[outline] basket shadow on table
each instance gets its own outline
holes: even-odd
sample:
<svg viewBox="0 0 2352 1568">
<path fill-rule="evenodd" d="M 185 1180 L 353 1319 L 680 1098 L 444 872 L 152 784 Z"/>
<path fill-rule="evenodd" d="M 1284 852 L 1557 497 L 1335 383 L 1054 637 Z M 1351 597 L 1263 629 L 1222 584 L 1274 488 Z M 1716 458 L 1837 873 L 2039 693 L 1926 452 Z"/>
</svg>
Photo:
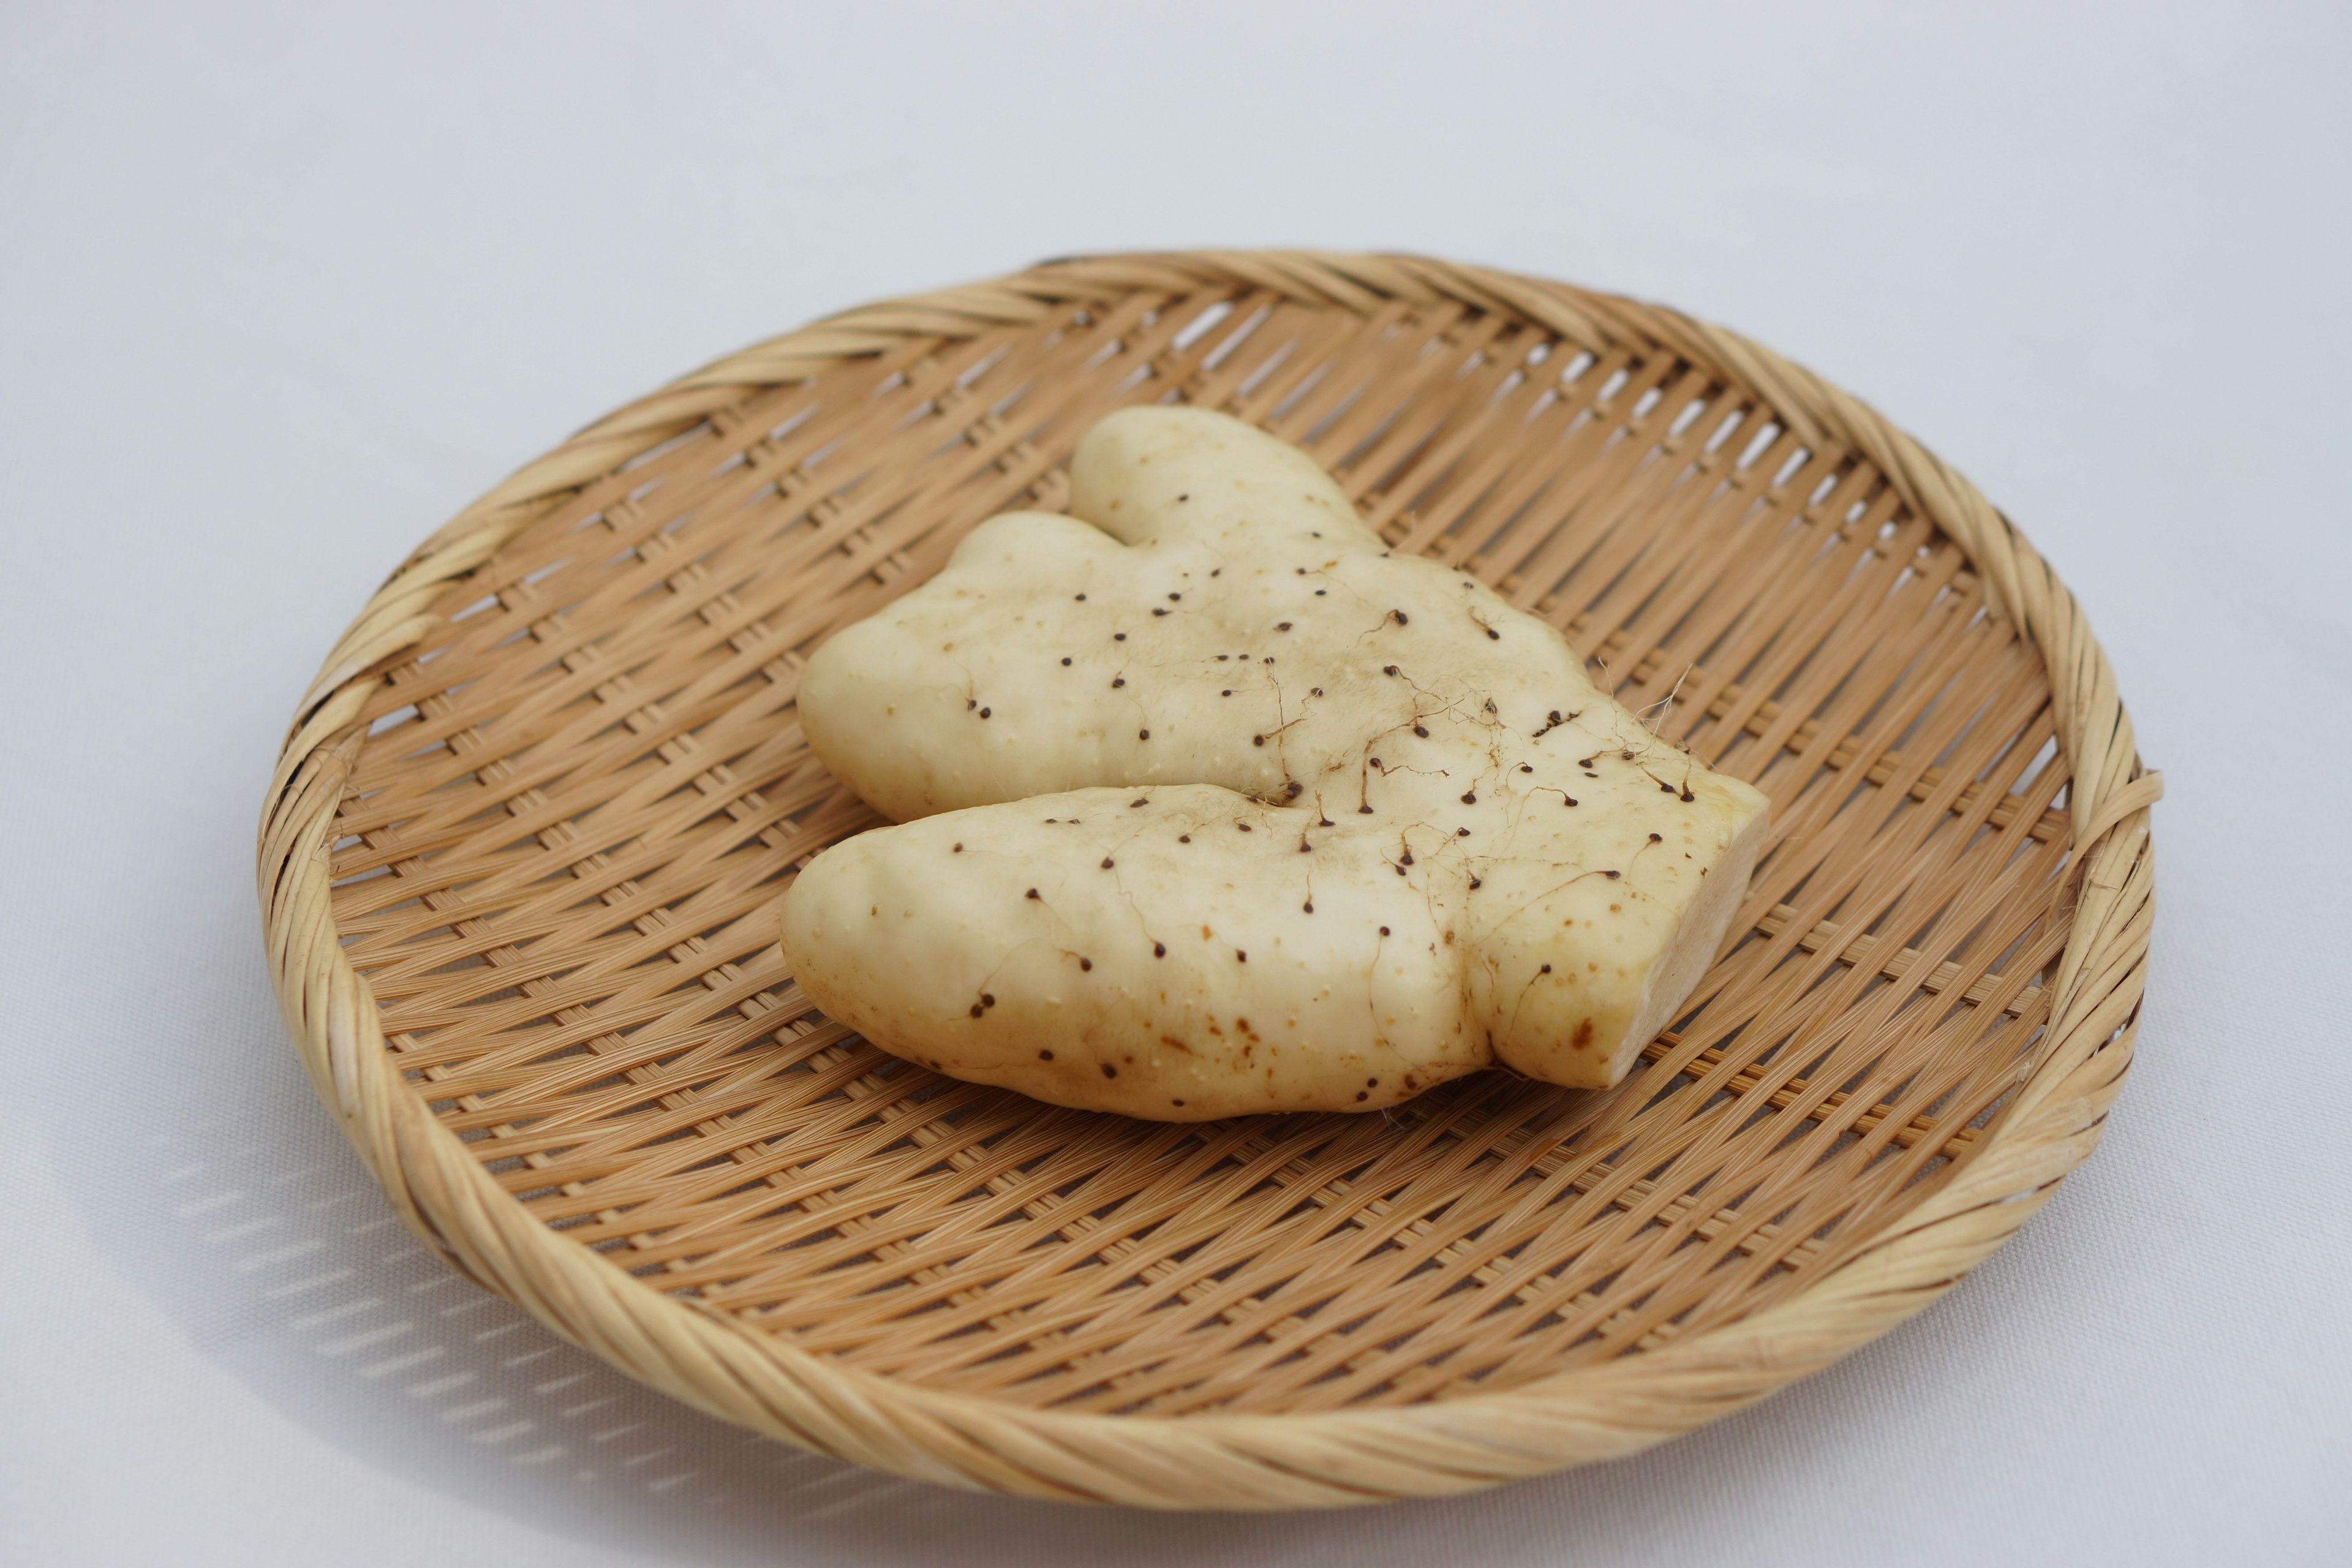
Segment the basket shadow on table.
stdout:
<svg viewBox="0 0 2352 1568">
<path fill-rule="evenodd" d="M 1869 1398 L 1871 1350 L 1785 1397 L 1640 1457 L 1472 1498 L 1310 1515 L 1165 1516 L 971 1496 L 802 1453 L 719 1422 L 646 1389 L 448 1270 L 391 1215 L 382 1194 L 320 1112 L 276 1030 L 266 996 L 242 984 L 179 1012 L 187 1049 L 155 1048 L 136 1118 L 154 1185 L 147 1204 L 89 1216 L 111 1264 L 180 1324 L 208 1358 L 276 1408 L 349 1452 L 430 1490 L 599 1546 L 687 1562 L 750 1563 L 844 1554 L 872 1562 L 927 1562 L 951 1541 L 961 1562 L 1027 1563 L 1056 1552 L 1118 1552 L 1122 1560 L 1206 1563 L 1246 1552 L 1288 1560 L 1409 1558 L 1441 1550 L 1466 1526 L 1507 1534 L 1565 1503 L 1583 1523 L 1578 1542 L 1545 1541 L 1548 1556 L 1580 1548 L 1600 1562 L 1656 1535 L 1661 1502 L 1693 1486 L 1771 1489 L 1759 1443 L 1787 1467 L 1833 1463 L 1845 1407 Z M 240 1040 L 231 1060 L 194 1044 Z M 1528 1510 L 1529 1492 L 1556 1493 L 1547 1508 Z"/>
</svg>

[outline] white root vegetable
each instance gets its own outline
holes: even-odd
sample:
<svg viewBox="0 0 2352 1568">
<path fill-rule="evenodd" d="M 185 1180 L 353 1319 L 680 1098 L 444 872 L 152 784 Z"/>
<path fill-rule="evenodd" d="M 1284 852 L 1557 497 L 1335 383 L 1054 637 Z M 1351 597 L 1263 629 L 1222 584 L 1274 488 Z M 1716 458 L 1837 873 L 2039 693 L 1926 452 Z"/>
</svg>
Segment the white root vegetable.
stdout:
<svg viewBox="0 0 2352 1568">
<path fill-rule="evenodd" d="M 798 703 L 805 733 L 826 764 L 897 826 L 857 836 L 814 859 L 787 897 L 782 940 L 798 984 L 827 1011 L 906 1058 L 1058 1103 L 1171 1121 L 1286 1110 L 1372 1110 L 1496 1061 L 1530 1076 L 1580 1088 L 1613 1084 L 1690 994 L 1727 932 L 1765 834 L 1765 797 L 1660 740 L 1591 682 L 1564 638 L 1460 572 L 1389 552 L 1307 456 L 1224 416 L 1163 406 L 1111 415 L 1079 444 L 1070 516 L 1011 513 L 975 529 L 935 579 L 826 643 L 804 669 Z"/>
</svg>

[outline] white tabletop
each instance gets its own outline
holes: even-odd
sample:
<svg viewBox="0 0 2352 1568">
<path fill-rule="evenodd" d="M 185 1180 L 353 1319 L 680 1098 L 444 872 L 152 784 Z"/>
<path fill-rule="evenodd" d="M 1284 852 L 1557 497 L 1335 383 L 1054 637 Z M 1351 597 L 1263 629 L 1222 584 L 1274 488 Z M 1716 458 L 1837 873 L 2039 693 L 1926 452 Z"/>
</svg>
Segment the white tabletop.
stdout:
<svg viewBox="0 0 2352 1568">
<path fill-rule="evenodd" d="M 0 1208 L 12 1226 L 0 1305 L 0 1561 L 27 1563 L 625 1563 L 1317 1564 L 2352 1562 L 2351 918 L 2352 529 L 2346 528 L 2352 17 L 2341 5 L 2208 7 L 2201 23 L 2137 7 L 1484 7 L 1444 5 L 107 5 L 25 2 L 0 8 Z M 442 1270 L 400 1227 L 314 1102 L 274 1017 L 251 893 L 252 825 L 289 706 L 372 585 L 447 513 L 579 424 L 710 356 L 828 310 L 1074 252 L 1222 243 L 1421 249 L 1633 291 L 1738 325 L 1867 396 L 1969 473 L 2023 525 L 2085 601 L 2170 795 L 2157 816 L 2160 911 L 2137 1065 L 2098 1154 L 2012 1244 L 1926 1315 L 1810 1383 L 1650 1455 L 1470 1500 L 1322 1516 L 1169 1519 L 969 1498 L 799 1455 L 669 1405 Z"/>
</svg>

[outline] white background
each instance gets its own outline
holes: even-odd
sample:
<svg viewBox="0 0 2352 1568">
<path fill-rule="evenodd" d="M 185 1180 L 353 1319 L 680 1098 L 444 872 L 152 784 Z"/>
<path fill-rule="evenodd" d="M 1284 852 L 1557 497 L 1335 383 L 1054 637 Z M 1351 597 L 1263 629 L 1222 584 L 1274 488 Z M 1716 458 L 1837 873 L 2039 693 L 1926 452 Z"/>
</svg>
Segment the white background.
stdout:
<svg viewBox="0 0 2352 1568">
<path fill-rule="evenodd" d="M 1186 4 L 1161 5 L 140 5 L 9 2 L 0 8 L 0 1560 L 24 1563 L 2352 1563 L 2352 1006 L 2347 1006 L 2352 541 L 2345 526 L 2352 353 L 2352 13 L 2338 4 L 2164 8 Z M 407 548 L 472 496 L 589 418 L 725 350 L 851 304 L 1090 249 L 1272 243 L 1421 249 L 1633 291 L 1736 324 L 1840 380 L 1923 436 L 2014 514 L 2085 600 L 2171 795 L 2158 814 L 2160 913 L 2139 1060 L 2101 1151 L 2022 1236 L 1928 1314 L 1802 1387 L 1651 1455 L 1471 1500 L 1329 1516 L 1171 1519 L 969 1499 L 794 1454 L 667 1405 L 444 1272 L 399 1228 L 310 1097 L 267 997 L 250 879 L 251 830 L 286 713 L 337 632 Z"/>
</svg>

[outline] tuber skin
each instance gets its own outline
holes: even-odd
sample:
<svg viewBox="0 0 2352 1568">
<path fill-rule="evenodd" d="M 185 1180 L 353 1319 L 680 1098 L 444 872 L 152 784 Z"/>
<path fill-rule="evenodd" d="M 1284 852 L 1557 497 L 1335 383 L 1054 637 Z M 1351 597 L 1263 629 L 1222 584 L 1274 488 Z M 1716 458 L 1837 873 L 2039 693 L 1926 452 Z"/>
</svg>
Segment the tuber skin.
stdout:
<svg viewBox="0 0 2352 1568">
<path fill-rule="evenodd" d="M 813 859 L 786 897 L 782 942 L 799 984 L 826 1011 L 908 1060 L 1065 1105 L 1177 1121 L 1268 1111 L 1375 1110 L 1492 1064 L 1572 1088 L 1612 1085 L 1689 994 L 1728 930 L 1767 828 L 1765 797 L 1660 740 L 1592 683 L 1562 637 L 1465 574 L 1427 560 L 1394 557 L 1311 458 L 1236 420 L 1185 407 L 1114 413 L 1079 443 L 1069 515 L 1008 513 L 973 531 L 937 577 L 820 647 L 802 675 L 801 722 L 818 756 L 894 826 L 855 837 Z"/>
</svg>

